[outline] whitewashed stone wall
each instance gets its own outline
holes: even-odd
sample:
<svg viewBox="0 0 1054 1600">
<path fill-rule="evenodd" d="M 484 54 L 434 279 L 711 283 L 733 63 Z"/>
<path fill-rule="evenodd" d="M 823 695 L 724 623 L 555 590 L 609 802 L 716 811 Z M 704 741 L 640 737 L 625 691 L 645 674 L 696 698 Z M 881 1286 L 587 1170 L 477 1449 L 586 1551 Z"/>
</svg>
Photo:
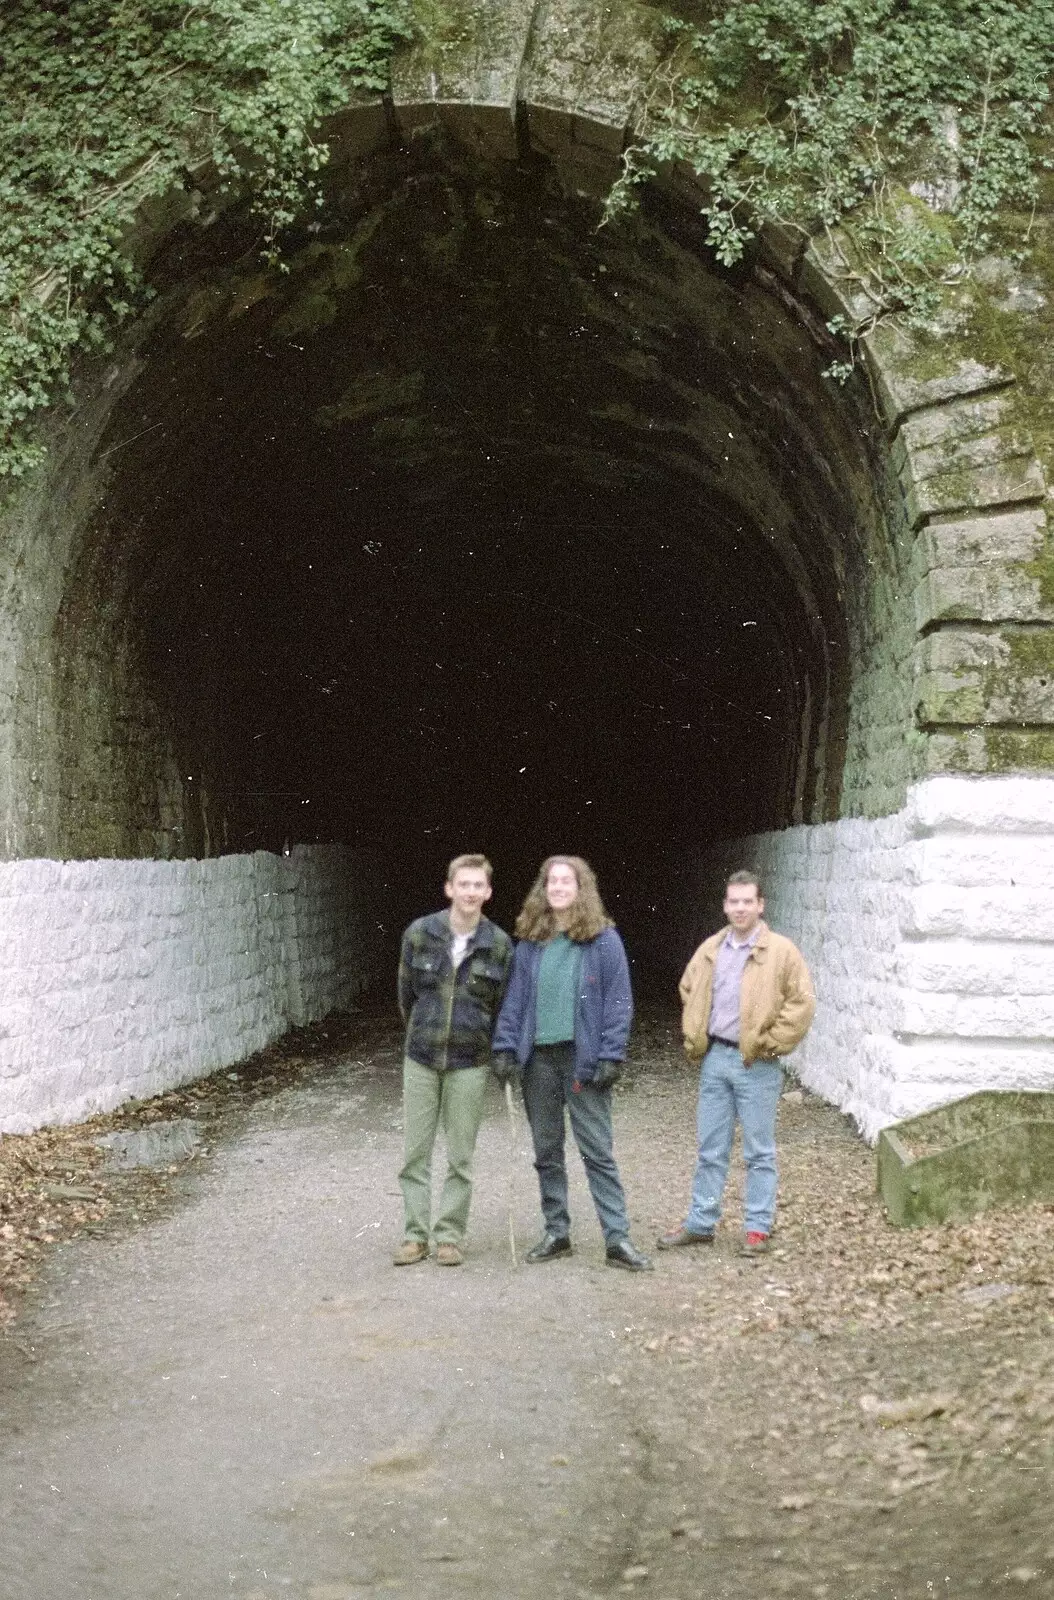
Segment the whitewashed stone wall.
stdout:
<svg viewBox="0 0 1054 1600">
<path fill-rule="evenodd" d="M 198 861 L 18 861 L 0 864 L 0 1132 L 25 1132 L 48 1123 L 77 1121 L 133 1097 L 148 1096 L 245 1058 L 289 1029 L 349 1006 L 375 972 L 379 951 L 375 910 L 380 882 L 380 866 L 370 854 L 334 846 L 297 847 L 287 858 L 263 852 Z"/>
<path fill-rule="evenodd" d="M 720 873 L 742 863 L 757 868 L 766 879 L 766 920 L 801 946 L 815 975 L 819 1002 L 816 1023 L 793 1060 L 805 1084 L 849 1113 L 870 1140 L 883 1126 L 983 1088 L 1054 1090 L 1054 778 L 940 776 L 913 786 L 905 809 L 891 817 L 794 828 L 723 847 L 710 865 Z"/>
</svg>

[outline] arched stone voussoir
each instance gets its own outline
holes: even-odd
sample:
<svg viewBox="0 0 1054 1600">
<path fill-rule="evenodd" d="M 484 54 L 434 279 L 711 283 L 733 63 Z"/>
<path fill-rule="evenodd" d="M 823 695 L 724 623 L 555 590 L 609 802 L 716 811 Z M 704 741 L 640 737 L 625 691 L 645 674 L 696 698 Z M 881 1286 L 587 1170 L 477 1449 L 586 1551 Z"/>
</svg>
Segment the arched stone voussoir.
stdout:
<svg viewBox="0 0 1054 1600">
<path fill-rule="evenodd" d="M 519 152 L 516 123 L 521 74 L 528 47 L 535 6 L 532 0 L 510 0 L 504 4 L 448 4 L 412 47 L 398 53 L 393 63 L 391 90 L 384 104 L 378 99 L 372 102 L 375 119 L 379 115 L 383 137 L 374 145 L 409 140 L 421 132 L 439 127 L 458 145 L 484 161 L 514 160 Z M 347 115 L 353 139 L 350 148 L 333 150 L 336 157 L 355 158 L 354 141 L 363 121 L 358 107 Z M 360 155 L 372 154 L 372 149 L 360 149 Z"/>
<path fill-rule="evenodd" d="M 394 64 L 391 102 L 398 132 L 405 138 L 424 128 L 440 125 L 461 145 L 486 158 L 512 159 L 531 150 L 548 158 L 576 190 L 602 199 L 618 174 L 620 158 L 643 101 L 657 61 L 654 17 L 635 7 L 529 0 L 447 7 L 445 17 Z"/>
<path fill-rule="evenodd" d="M 393 64 L 392 100 L 398 112 L 403 107 L 434 105 L 488 107 L 504 110 L 510 118 L 514 115 L 521 73 L 528 48 L 536 5 L 533 0 L 474 0 L 470 3 L 447 0 L 440 13 L 423 31 L 413 47 L 398 54 Z"/>
<path fill-rule="evenodd" d="M 521 76 L 520 99 L 527 107 L 568 112 L 575 120 L 577 142 L 618 156 L 624 140 L 644 110 L 659 57 L 656 38 L 657 18 L 640 7 L 582 3 L 578 0 L 557 0 L 538 7 Z"/>
<path fill-rule="evenodd" d="M 795 225 L 769 219 L 762 223 L 758 235 L 758 246 L 764 263 L 779 275 L 788 286 L 797 286 L 802 258 L 811 241 L 807 231 Z"/>
<path fill-rule="evenodd" d="M 800 290 L 812 301 L 829 321 L 837 322 L 843 332 L 855 336 L 873 326 L 881 311 L 881 303 L 870 290 L 864 276 L 854 268 L 848 240 L 838 229 L 813 235 L 798 260 L 795 282 Z"/>
</svg>

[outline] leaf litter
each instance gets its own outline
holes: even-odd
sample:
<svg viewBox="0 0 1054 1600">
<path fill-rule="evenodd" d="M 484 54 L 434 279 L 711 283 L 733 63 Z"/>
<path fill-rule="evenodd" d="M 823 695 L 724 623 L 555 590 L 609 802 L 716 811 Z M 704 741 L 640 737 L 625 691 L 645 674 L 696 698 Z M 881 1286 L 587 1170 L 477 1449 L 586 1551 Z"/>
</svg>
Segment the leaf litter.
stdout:
<svg viewBox="0 0 1054 1600">
<path fill-rule="evenodd" d="M 706 1549 L 733 1551 L 739 1592 L 856 1597 L 983 1593 L 1025 1581 L 1054 1587 L 1054 1538 L 1047 1516 L 1054 1480 L 1054 1206 L 1035 1202 L 933 1227 L 903 1230 L 889 1223 L 876 1188 L 876 1155 L 836 1110 L 789 1080 L 779 1116 L 780 1199 L 771 1252 L 760 1259 L 740 1259 L 742 1167 L 737 1147 L 726 1193 L 726 1210 L 715 1244 L 659 1254 L 652 1295 L 638 1306 L 623 1338 L 636 1359 L 626 1379 L 648 1412 L 655 1451 L 670 1459 L 665 1531 L 643 1537 L 637 1555 L 655 1565 L 655 1537 L 674 1551 L 685 1546 L 674 1530 L 696 1515 Z M 616 1143 L 642 1242 L 684 1220 L 695 1154 L 695 1068 L 684 1063 L 675 1026 L 641 1028 L 616 1110 Z M 711 1600 L 725 1593 L 718 1568 L 704 1574 Z M 893 1581 L 897 1570 L 912 1575 L 911 1588 Z"/>
<path fill-rule="evenodd" d="M 931 1228 L 904 1230 L 889 1225 L 875 1191 L 875 1158 L 842 1116 L 802 1089 L 791 1087 L 780 1110 L 780 1205 L 771 1254 L 749 1262 L 738 1258 L 740 1166 L 734 1161 L 725 1219 L 713 1249 L 664 1252 L 657 1272 L 638 1282 L 617 1384 L 602 1378 L 611 1405 L 624 1408 L 645 1465 L 651 1496 L 623 1550 L 622 1589 L 678 1594 L 794 1596 L 855 1600 L 944 1592 L 989 1594 L 1008 1585 L 1046 1585 L 1054 1576 L 1054 1540 L 1046 1510 L 1054 1490 L 1054 1207 L 1035 1204 Z M 206 1156 L 218 1121 L 325 1068 L 327 1058 L 354 1053 L 367 1077 L 383 1065 L 377 1044 L 391 1045 L 390 1017 L 341 1018 L 292 1034 L 236 1068 L 77 1125 L 0 1139 L 0 1321 L 9 1322 L 51 1245 L 78 1234 L 146 1220 L 178 1189 L 178 1174 Z M 616 1144 L 639 1242 L 682 1219 L 694 1157 L 695 1071 L 685 1065 L 673 1027 L 645 1022 L 638 1030 L 629 1072 L 616 1093 Z M 185 1161 L 160 1171 L 106 1172 L 99 1138 L 182 1118 L 198 1119 L 203 1141 Z"/>
<path fill-rule="evenodd" d="M 371 1016 L 330 1017 L 325 1022 L 296 1030 L 237 1066 L 149 1099 L 127 1101 L 113 1111 L 74 1125 L 50 1127 L 25 1135 L 0 1134 L 0 1328 L 9 1327 L 16 1319 L 19 1299 L 36 1276 L 49 1248 L 85 1232 L 99 1232 L 112 1225 L 145 1220 L 167 1201 L 180 1174 L 208 1153 L 209 1132 L 219 1115 L 228 1116 L 240 1105 L 280 1091 L 303 1078 L 339 1049 L 365 1049 L 378 1024 Z M 184 1135 L 178 1158 L 159 1167 L 145 1166 L 126 1171 L 114 1170 L 114 1157 L 138 1131 L 175 1127 L 192 1119 L 201 1129 L 200 1141 Z"/>
</svg>

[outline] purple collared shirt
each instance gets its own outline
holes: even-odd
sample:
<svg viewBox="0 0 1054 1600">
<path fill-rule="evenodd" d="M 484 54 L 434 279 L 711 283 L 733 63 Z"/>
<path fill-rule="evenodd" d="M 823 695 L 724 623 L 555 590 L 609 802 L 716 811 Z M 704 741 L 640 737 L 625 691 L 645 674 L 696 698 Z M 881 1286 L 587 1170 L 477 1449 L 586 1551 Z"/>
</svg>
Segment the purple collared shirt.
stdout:
<svg viewBox="0 0 1054 1600">
<path fill-rule="evenodd" d="M 761 929 L 756 927 L 748 940 L 742 943 L 734 942 L 731 930 L 720 945 L 716 955 L 710 1015 L 708 1025 L 708 1034 L 737 1044 L 740 1036 L 740 986 L 747 961 Z"/>
</svg>

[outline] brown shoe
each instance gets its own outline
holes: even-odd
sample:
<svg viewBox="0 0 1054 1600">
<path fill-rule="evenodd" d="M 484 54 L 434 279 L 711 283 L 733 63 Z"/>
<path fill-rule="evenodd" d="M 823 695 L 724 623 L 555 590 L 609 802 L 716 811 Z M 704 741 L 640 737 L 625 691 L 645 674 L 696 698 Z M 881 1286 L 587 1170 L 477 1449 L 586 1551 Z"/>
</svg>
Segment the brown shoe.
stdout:
<svg viewBox="0 0 1054 1600">
<path fill-rule="evenodd" d="M 425 1260 L 428 1255 L 428 1245 L 423 1241 L 407 1239 L 397 1248 L 392 1259 L 394 1265 L 399 1266 L 413 1264 Z"/>
<path fill-rule="evenodd" d="M 463 1262 L 463 1255 L 461 1249 L 454 1243 L 440 1243 L 437 1248 L 436 1256 L 437 1264 L 441 1266 L 460 1266 Z"/>
<path fill-rule="evenodd" d="M 683 1225 L 660 1236 L 657 1240 L 657 1249 L 664 1250 L 696 1245 L 711 1245 L 715 1242 L 713 1232 L 700 1233 L 691 1231 Z"/>
</svg>

